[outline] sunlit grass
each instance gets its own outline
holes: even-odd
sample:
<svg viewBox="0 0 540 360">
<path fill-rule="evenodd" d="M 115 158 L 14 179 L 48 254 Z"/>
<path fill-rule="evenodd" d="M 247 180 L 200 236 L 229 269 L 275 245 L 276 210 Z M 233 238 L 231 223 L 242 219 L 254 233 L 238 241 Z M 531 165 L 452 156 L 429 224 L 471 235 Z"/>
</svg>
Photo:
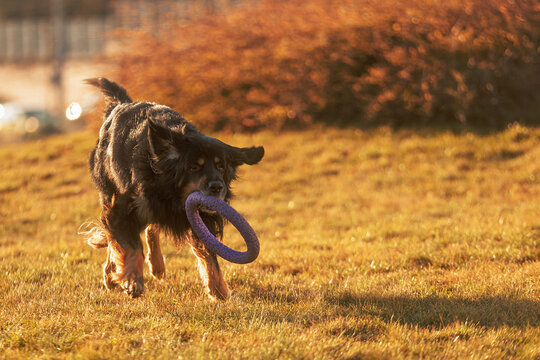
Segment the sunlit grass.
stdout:
<svg viewBox="0 0 540 360">
<path fill-rule="evenodd" d="M 503 132 L 489 135 L 394 131 L 384 128 L 366 131 L 322 128 L 294 133 L 220 136 L 234 145 L 265 145 L 266 155 L 260 165 L 243 168 L 232 205 L 246 217 L 261 238 L 261 255 L 252 265 L 221 263 L 233 295 L 227 303 L 213 303 L 207 298 L 197 273 L 195 259 L 187 248 L 178 250 L 169 242 L 164 245 L 168 278 L 160 283 L 146 274 L 146 292 L 142 298 L 133 300 L 118 291 L 106 291 L 100 281 L 105 252 L 90 249 L 76 231 L 83 221 L 100 216 L 97 195 L 89 180 L 85 159 L 95 140 L 91 134 L 81 133 L 0 148 L 0 358 L 206 358 L 407 358 L 460 359 L 509 358 L 532 359 L 540 357 L 540 161 L 540 130 L 515 126 Z M 225 242 L 241 249 L 241 237 L 228 225 Z"/>
</svg>

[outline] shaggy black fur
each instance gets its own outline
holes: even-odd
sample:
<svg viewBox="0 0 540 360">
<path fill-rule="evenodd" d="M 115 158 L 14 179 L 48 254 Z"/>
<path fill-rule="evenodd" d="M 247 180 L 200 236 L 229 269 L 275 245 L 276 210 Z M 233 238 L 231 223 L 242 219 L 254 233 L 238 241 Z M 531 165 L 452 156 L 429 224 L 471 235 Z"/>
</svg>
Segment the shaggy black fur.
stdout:
<svg viewBox="0 0 540 360">
<path fill-rule="evenodd" d="M 104 208 L 103 224 L 109 234 L 109 241 L 114 240 L 122 247 L 142 248 L 140 234 L 148 224 L 154 224 L 167 231 L 177 239 L 183 239 L 192 232 L 184 210 L 185 199 L 192 191 L 200 191 L 207 195 L 217 196 L 227 201 L 232 197 L 230 184 L 236 177 L 236 168 L 243 164 L 253 165 L 259 162 L 264 154 L 264 147 L 236 148 L 201 133 L 179 114 L 168 107 L 149 102 L 133 102 L 124 88 L 104 78 L 86 80 L 90 84 L 98 87 L 104 95 L 106 103 L 103 116 L 104 120 L 95 149 L 90 154 L 89 165 L 92 179 L 99 191 L 101 203 Z M 201 215 L 211 231 L 218 235 L 222 234 L 223 220 L 219 215 L 208 212 Z"/>
</svg>

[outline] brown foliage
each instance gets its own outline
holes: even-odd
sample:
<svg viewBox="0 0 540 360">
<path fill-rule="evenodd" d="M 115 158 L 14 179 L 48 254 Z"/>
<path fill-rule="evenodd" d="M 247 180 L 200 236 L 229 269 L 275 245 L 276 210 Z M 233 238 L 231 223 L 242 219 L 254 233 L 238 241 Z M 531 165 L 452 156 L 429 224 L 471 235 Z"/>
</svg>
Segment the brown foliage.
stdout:
<svg viewBox="0 0 540 360">
<path fill-rule="evenodd" d="M 218 15 L 210 15 L 186 24 L 170 26 L 167 35 L 157 38 L 147 33 L 132 33 L 130 50 L 119 59 L 120 67 L 117 79 L 128 88 L 133 95 L 172 106 L 201 128 L 216 130 L 254 130 L 262 128 L 278 129 L 303 126 L 319 120 L 334 124 L 361 126 L 383 124 L 403 125 L 448 123 L 497 126 L 516 121 L 538 122 L 540 95 L 538 90 L 540 22 L 539 9 L 535 0 L 471 0 L 457 1 L 419 0 L 401 1 L 347 0 L 277 1 L 263 0 L 257 4 Z"/>
</svg>

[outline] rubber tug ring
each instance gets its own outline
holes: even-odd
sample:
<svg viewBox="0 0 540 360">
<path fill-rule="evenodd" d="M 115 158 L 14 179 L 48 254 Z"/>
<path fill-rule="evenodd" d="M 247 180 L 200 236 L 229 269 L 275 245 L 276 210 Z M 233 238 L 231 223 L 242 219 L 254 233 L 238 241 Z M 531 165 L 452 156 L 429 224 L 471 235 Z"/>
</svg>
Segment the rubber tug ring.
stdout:
<svg viewBox="0 0 540 360">
<path fill-rule="evenodd" d="M 202 242 L 213 252 L 229 262 L 240 264 L 246 264 L 255 260 L 258 256 L 260 250 L 259 241 L 255 232 L 246 220 L 237 211 L 224 201 L 218 198 L 204 195 L 199 192 L 194 192 L 189 195 L 185 204 L 185 208 L 188 220 L 195 233 Z M 199 213 L 199 209 L 201 204 L 215 211 L 228 220 L 241 234 L 246 244 L 247 248 L 246 252 L 237 251 L 228 247 L 217 239 L 208 229 L 204 223 Z"/>
</svg>

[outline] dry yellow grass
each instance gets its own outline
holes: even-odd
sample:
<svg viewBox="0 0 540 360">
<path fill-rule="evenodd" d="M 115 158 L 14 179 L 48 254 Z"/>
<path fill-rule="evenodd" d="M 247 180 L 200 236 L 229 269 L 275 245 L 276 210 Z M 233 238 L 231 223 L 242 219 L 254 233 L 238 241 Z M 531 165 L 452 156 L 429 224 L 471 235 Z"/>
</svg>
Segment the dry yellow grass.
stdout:
<svg viewBox="0 0 540 360">
<path fill-rule="evenodd" d="M 187 249 L 176 250 L 171 243 L 164 246 L 168 278 L 160 283 L 146 275 L 147 293 L 140 299 L 131 299 L 118 291 L 106 292 L 100 281 L 104 252 L 90 249 L 76 233 L 81 222 L 99 215 L 97 194 L 90 183 L 85 158 L 96 139 L 86 132 L 0 148 L 0 358 L 138 359 L 247 358 L 325 358 L 538 359 L 540 355 L 540 130 L 515 126 L 503 132 L 485 135 L 427 131 L 343 130 L 322 128 L 296 133 L 221 136 L 235 145 L 265 144 L 267 155 L 259 166 L 243 168 L 232 205 L 248 219 L 261 238 L 261 254 L 257 262 L 242 266 L 221 262 L 233 295 L 226 304 L 208 301 L 196 271 L 195 260 Z M 240 248 L 240 236 L 230 226 L 226 231 L 226 242 Z"/>
</svg>

